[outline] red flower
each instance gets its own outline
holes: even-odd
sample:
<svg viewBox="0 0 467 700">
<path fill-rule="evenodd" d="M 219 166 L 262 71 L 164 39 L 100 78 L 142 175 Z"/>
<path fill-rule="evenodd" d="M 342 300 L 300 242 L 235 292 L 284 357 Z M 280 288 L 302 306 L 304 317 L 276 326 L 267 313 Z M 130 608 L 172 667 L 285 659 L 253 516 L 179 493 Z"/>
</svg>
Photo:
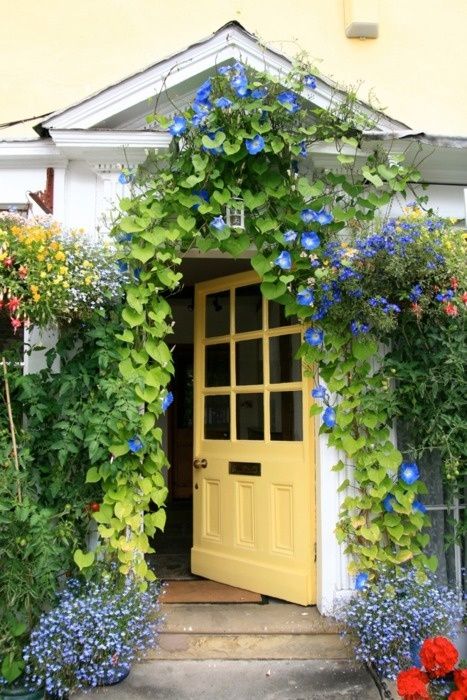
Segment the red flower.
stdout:
<svg viewBox="0 0 467 700">
<path fill-rule="evenodd" d="M 410 308 L 412 312 L 416 317 L 418 320 L 421 316 L 422 314 L 422 308 L 418 303 L 414 302 L 410 304 Z"/>
<path fill-rule="evenodd" d="M 397 679 L 397 693 L 406 700 L 429 700 L 428 687 L 427 689 L 428 678 L 427 674 L 414 667 L 404 671 L 399 672 Z"/>
<path fill-rule="evenodd" d="M 25 279 L 28 273 L 28 269 L 27 266 L 23 265 L 20 265 L 18 272 L 18 274 L 21 279 Z"/>
<path fill-rule="evenodd" d="M 22 323 L 20 319 L 12 317 L 11 319 L 10 317 L 10 321 L 14 331 L 15 334 L 16 332 L 16 330 L 21 327 Z"/>
<path fill-rule="evenodd" d="M 467 292 L 464 292 L 462 296 L 461 297 L 461 301 L 465 304 L 467 304 Z"/>
<path fill-rule="evenodd" d="M 449 694 L 448 699 L 449 700 L 466 700 L 467 698 L 467 694 L 461 691 L 457 690 L 454 691 Z"/>
<path fill-rule="evenodd" d="M 3 260 L 3 265 L 6 267 L 12 267 L 14 261 L 13 257 L 9 256 Z"/>
<path fill-rule="evenodd" d="M 457 650 L 450 640 L 444 637 L 440 636 L 428 639 L 423 643 L 420 652 L 420 658 L 423 665 L 430 676 L 441 677 L 452 671 L 457 663 L 459 656 Z"/>
<path fill-rule="evenodd" d="M 456 290 L 458 287 L 458 280 L 456 277 L 452 277 L 450 281 L 450 285 L 452 289 Z"/>
<path fill-rule="evenodd" d="M 460 669 L 454 671 L 454 679 L 456 686 L 458 690 L 463 692 L 467 699 L 467 669 Z"/>
<path fill-rule="evenodd" d="M 18 308 L 20 305 L 20 299 L 16 297 L 12 297 L 5 305 L 5 306 L 8 310 L 10 313 L 14 313 Z"/>
<path fill-rule="evenodd" d="M 444 311 L 447 315 L 452 316 L 457 316 L 458 314 L 458 310 L 457 306 L 451 303 L 447 303 L 443 308 Z"/>
</svg>

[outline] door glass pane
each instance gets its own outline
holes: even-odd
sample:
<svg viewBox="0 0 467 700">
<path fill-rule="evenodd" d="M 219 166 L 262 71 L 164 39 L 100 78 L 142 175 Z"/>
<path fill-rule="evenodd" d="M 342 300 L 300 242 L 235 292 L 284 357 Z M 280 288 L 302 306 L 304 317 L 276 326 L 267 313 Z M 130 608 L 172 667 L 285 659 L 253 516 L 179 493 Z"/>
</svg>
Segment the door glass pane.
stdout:
<svg viewBox="0 0 467 700">
<path fill-rule="evenodd" d="M 230 333 L 230 291 L 222 291 L 217 293 L 211 294 L 206 296 L 206 324 L 205 333 L 206 337 L 211 337 L 227 335 Z"/>
<path fill-rule="evenodd" d="M 262 342 L 261 338 L 256 340 L 241 341 L 236 343 L 236 381 L 237 385 L 259 384 L 263 384 L 263 365 Z"/>
<path fill-rule="evenodd" d="M 302 418 L 302 391 L 295 391 L 293 392 L 272 392 L 270 396 L 270 410 L 271 440 L 286 441 L 298 441 L 303 439 Z"/>
<path fill-rule="evenodd" d="M 273 337 L 269 339 L 270 367 L 270 382 L 275 383 L 301 381 L 301 361 L 294 358 L 301 344 L 301 339 L 299 334 L 288 335 Z"/>
<path fill-rule="evenodd" d="M 262 329 L 262 296 L 259 285 L 247 285 L 249 286 L 240 287 L 235 290 L 235 309 L 236 323 L 235 327 L 236 333 L 238 333 Z"/>
<path fill-rule="evenodd" d="M 273 301 L 269 301 L 269 328 L 273 328 L 285 326 L 294 325 L 298 323 L 298 320 L 296 316 L 290 316 L 286 318 L 285 313 L 285 308 L 283 305 Z"/>
<path fill-rule="evenodd" d="M 230 345 L 227 343 L 223 343 L 209 346 L 206 346 L 205 355 L 205 384 L 207 387 L 220 386 L 230 386 Z"/>
<path fill-rule="evenodd" d="M 247 394 L 237 394 L 236 403 L 237 440 L 264 440 L 264 424 L 263 393 L 249 393 Z"/>
<path fill-rule="evenodd" d="M 230 397 L 226 395 L 224 396 L 205 396 L 205 402 L 204 425 L 204 435 L 205 439 L 225 440 L 230 440 Z"/>
</svg>

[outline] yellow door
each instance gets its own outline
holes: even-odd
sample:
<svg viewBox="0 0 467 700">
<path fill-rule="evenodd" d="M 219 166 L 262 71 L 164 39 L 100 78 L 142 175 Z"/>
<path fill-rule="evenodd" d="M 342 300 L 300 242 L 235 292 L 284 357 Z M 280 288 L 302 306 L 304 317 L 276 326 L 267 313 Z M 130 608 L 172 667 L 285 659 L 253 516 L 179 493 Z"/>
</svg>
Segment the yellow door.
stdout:
<svg viewBox="0 0 467 700">
<path fill-rule="evenodd" d="M 315 542 L 314 453 L 313 421 L 308 416 L 309 398 L 308 383 L 303 379 L 301 362 L 293 358 L 301 342 L 301 326 L 284 318 L 283 307 L 262 297 L 257 276 L 249 272 L 198 284 L 195 293 L 194 450 L 193 478 L 194 488 L 194 538 L 191 559 L 193 573 L 234 586 L 305 605 L 316 602 L 314 548 Z"/>
</svg>

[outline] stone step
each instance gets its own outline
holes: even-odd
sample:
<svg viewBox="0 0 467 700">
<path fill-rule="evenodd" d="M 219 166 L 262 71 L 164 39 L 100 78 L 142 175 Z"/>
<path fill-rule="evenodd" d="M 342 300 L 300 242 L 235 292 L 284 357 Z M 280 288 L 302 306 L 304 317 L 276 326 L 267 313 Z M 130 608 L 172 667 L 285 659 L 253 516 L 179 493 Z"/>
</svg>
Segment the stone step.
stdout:
<svg viewBox="0 0 467 700">
<path fill-rule="evenodd" d="M 161 633 L 158 639 L 158 646 L 148 654 L 148 659 L 171 660 L 179 659 L 208 660 L 220 659 L 241 660 L 264 659 L 285 660 L 290 659 L 302 660 L 316 659 L 339 660 L 352 658 L 352 651 L 337 634 L 218 634 L 205 635 L 193 633 L 181 634 Z"/>
<path fill-rule="evenodd" d="M 316 659 L 339 660 L 352 658 L 352 649 L 340 638 L 338 625 L 333 621 L 321 616 L 316 608 L 282 603 L 271 603 L 266 605 L 248 604 L 237 605 L 221 604 L 169 604 L 161 606 L 164 623 L 159 636 L 158 647 L 150 653 L 148 658 L 161 660 L 190 659 L 208 660 L 221 659 L 243 660 L 252 659 L 299 660 Z"/>
</svg>

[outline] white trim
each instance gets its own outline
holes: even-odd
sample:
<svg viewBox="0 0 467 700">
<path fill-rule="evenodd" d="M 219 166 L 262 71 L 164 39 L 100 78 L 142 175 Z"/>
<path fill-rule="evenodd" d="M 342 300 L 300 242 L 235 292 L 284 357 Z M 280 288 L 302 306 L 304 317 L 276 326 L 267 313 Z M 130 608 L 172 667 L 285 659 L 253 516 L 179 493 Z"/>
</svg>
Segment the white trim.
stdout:
<svg viewBox="0 0 467 700">
<path fill-rule="evenodd" d="M 238 26 L 231 25 L 223 28 L 208 39 L 198 43 L 115 85 L 110 87 L 63 111 L 54 114 L 42 123 L 42 127 L 55 129 L 72 128 L 90 128 L 138 104 L 144 103 L 161 92 L 179 85 L 198 75 L 212 71 L 213 66 L 233 60 L 239 60 L 259 71 L 267 71 L 278 77 L 285 75 L 290 71 L 291 63 L 287 58 L 267 48 L 263 48 L 253 36 Z M 319 79 L 316 90 L 305 91 L 316 106 L 327 107 L 332 99 L 336 103 L 343 101 L 344 95 L 333 86 Z M 376 112 L 366 105 L 358 104 L 358 111 L 373 118 L 378 122 L 378 129 L 386 133 L 404 125 Z"/>
<path fill-rule="evenodd" d="M 40 166 L 44 165 L 50 167 L 57 165 L 65 165 L 67 160 L 58 149 L 51 139 L 39 139 L 35 140 L 13 141 L 4 141 L 0 142 L 0 167 L 17 167 L 21 168 L 28 167 Z"/>
<path fill-rule="evenodd" d="M 67 129 L 50 129 L 50 135 L 60 152 L 70 158 L 91 161 L 101 161 L 125 163 L 129 161 L 133 164 L 144 160 L 148 149 L 168 149 L 172 137 L 168 133 L 152 131 L 77 130 Z"/>
</svg>

